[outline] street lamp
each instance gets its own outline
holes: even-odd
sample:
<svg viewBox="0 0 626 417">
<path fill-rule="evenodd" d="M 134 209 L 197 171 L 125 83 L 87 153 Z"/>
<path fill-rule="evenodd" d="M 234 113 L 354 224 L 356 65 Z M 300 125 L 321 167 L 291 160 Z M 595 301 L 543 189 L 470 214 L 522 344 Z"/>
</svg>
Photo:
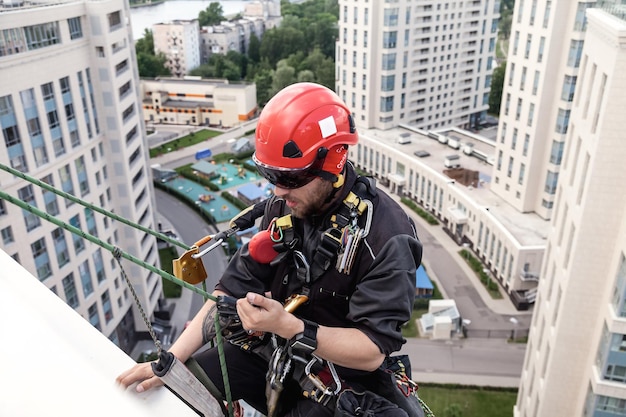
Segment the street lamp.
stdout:
<svg viewBox="0 0 626 417">
<path fill-rule="evenodd" d="M 516 337 L 516 329 L 519 322 L 515 317 L 510 317 L 509 320 L 514 326 L 512 332 L 512 340 L 515 341 Z"/>
</svg>

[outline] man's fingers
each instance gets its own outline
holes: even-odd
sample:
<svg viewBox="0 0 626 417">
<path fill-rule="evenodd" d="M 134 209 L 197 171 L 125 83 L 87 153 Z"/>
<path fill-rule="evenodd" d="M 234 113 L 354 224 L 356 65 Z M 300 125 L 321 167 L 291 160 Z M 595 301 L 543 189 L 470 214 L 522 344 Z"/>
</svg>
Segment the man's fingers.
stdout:
<svg viewBox="0 0 626 417">
<path fill-rule="evenodd" d="M 137 382 L 139 382 L 136 388 L 137 392 L 142 392 L 146 390 L 162 384 L 159 378 L 155 377 L 151 367 L 151 363 L 141 363 L 143 364 L 138 364 L 121 374 L 116 378 L 116 382 L 126 388 Z"/>
<path fill-rule="evenodd" d="M 136 390 L 136 391 L 140 393 L 159 386 L 163 385 L 163 383 L 161 379 L 155 376 L 153 376 L 143 381 L 143 382 L 137 385 Z"/>
</svg>

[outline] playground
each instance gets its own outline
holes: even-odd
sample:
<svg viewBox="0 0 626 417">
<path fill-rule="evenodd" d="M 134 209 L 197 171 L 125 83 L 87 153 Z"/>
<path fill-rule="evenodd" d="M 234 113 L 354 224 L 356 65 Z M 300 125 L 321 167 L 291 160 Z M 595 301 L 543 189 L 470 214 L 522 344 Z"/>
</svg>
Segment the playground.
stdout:
<svg viewBox="0 0 626 417">
<path fill-rule="evenodd" d="M 233 217 L 240 211 L 239 209 L 216 193 L 210 191 L 202 185 L 188 179 L 181 177 L 177 177 L 161 184 L 165 187 L 181 197 L 195 204 L 203 211 L 211 215 L 217 223 L 229 221 Z"/>
<path fill-rule="evenodd" d="M 225 163 L 219 163 L 216 172 L 219 175 L 211 181 L 222 190 L 241 186 L 251 182 L 255 182 L 264 179 L 255 173 L 248 171 L 241 166 Z"/>
</svg>

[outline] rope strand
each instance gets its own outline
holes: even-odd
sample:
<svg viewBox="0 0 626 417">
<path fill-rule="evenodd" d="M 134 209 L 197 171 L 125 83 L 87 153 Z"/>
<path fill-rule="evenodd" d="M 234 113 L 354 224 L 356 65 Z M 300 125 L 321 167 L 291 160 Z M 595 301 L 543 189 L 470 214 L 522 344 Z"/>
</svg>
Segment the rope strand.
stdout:
<svg viewBox="0 0 626 417">
<path fill-rule="evenodd" d="M 130 221 L 114 213 L 80 199 L 73 195 L 58 189 L 40 180 L 23 173 L 3 164 L 0 164 L 0 169 L 6 171 L 39 187 L 49 191 L 66 199 L 72 201 L 122 223 L 137 229 L 182 248 L 186 250 L 190 250 L 190 247 L 181 242 L 166 235 Z"/>
</svg>

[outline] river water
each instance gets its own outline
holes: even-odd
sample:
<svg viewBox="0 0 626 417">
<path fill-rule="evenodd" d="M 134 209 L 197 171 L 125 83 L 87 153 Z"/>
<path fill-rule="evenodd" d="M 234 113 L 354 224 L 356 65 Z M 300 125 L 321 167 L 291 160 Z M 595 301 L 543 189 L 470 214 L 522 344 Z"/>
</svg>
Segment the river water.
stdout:
<svg viewBox="0 0 626 417">
<path fill-rule="evenodd" d="M 143 37 L 145 29 L 151 29 L 152 25 L 178 19 L 185 20 L 197 18 L 200 11 L 205 10 L 214 0 L 170 0 L 152 6 L 132 7 L 130 14 L 133 37 L 135 41 Z M 222 6 L 224 16 L 233 15 L 244 11 L 246 4 L 252 2 L 249 0 L 245 1 L 233 0 L 218 1 Z"/>
</svg>

